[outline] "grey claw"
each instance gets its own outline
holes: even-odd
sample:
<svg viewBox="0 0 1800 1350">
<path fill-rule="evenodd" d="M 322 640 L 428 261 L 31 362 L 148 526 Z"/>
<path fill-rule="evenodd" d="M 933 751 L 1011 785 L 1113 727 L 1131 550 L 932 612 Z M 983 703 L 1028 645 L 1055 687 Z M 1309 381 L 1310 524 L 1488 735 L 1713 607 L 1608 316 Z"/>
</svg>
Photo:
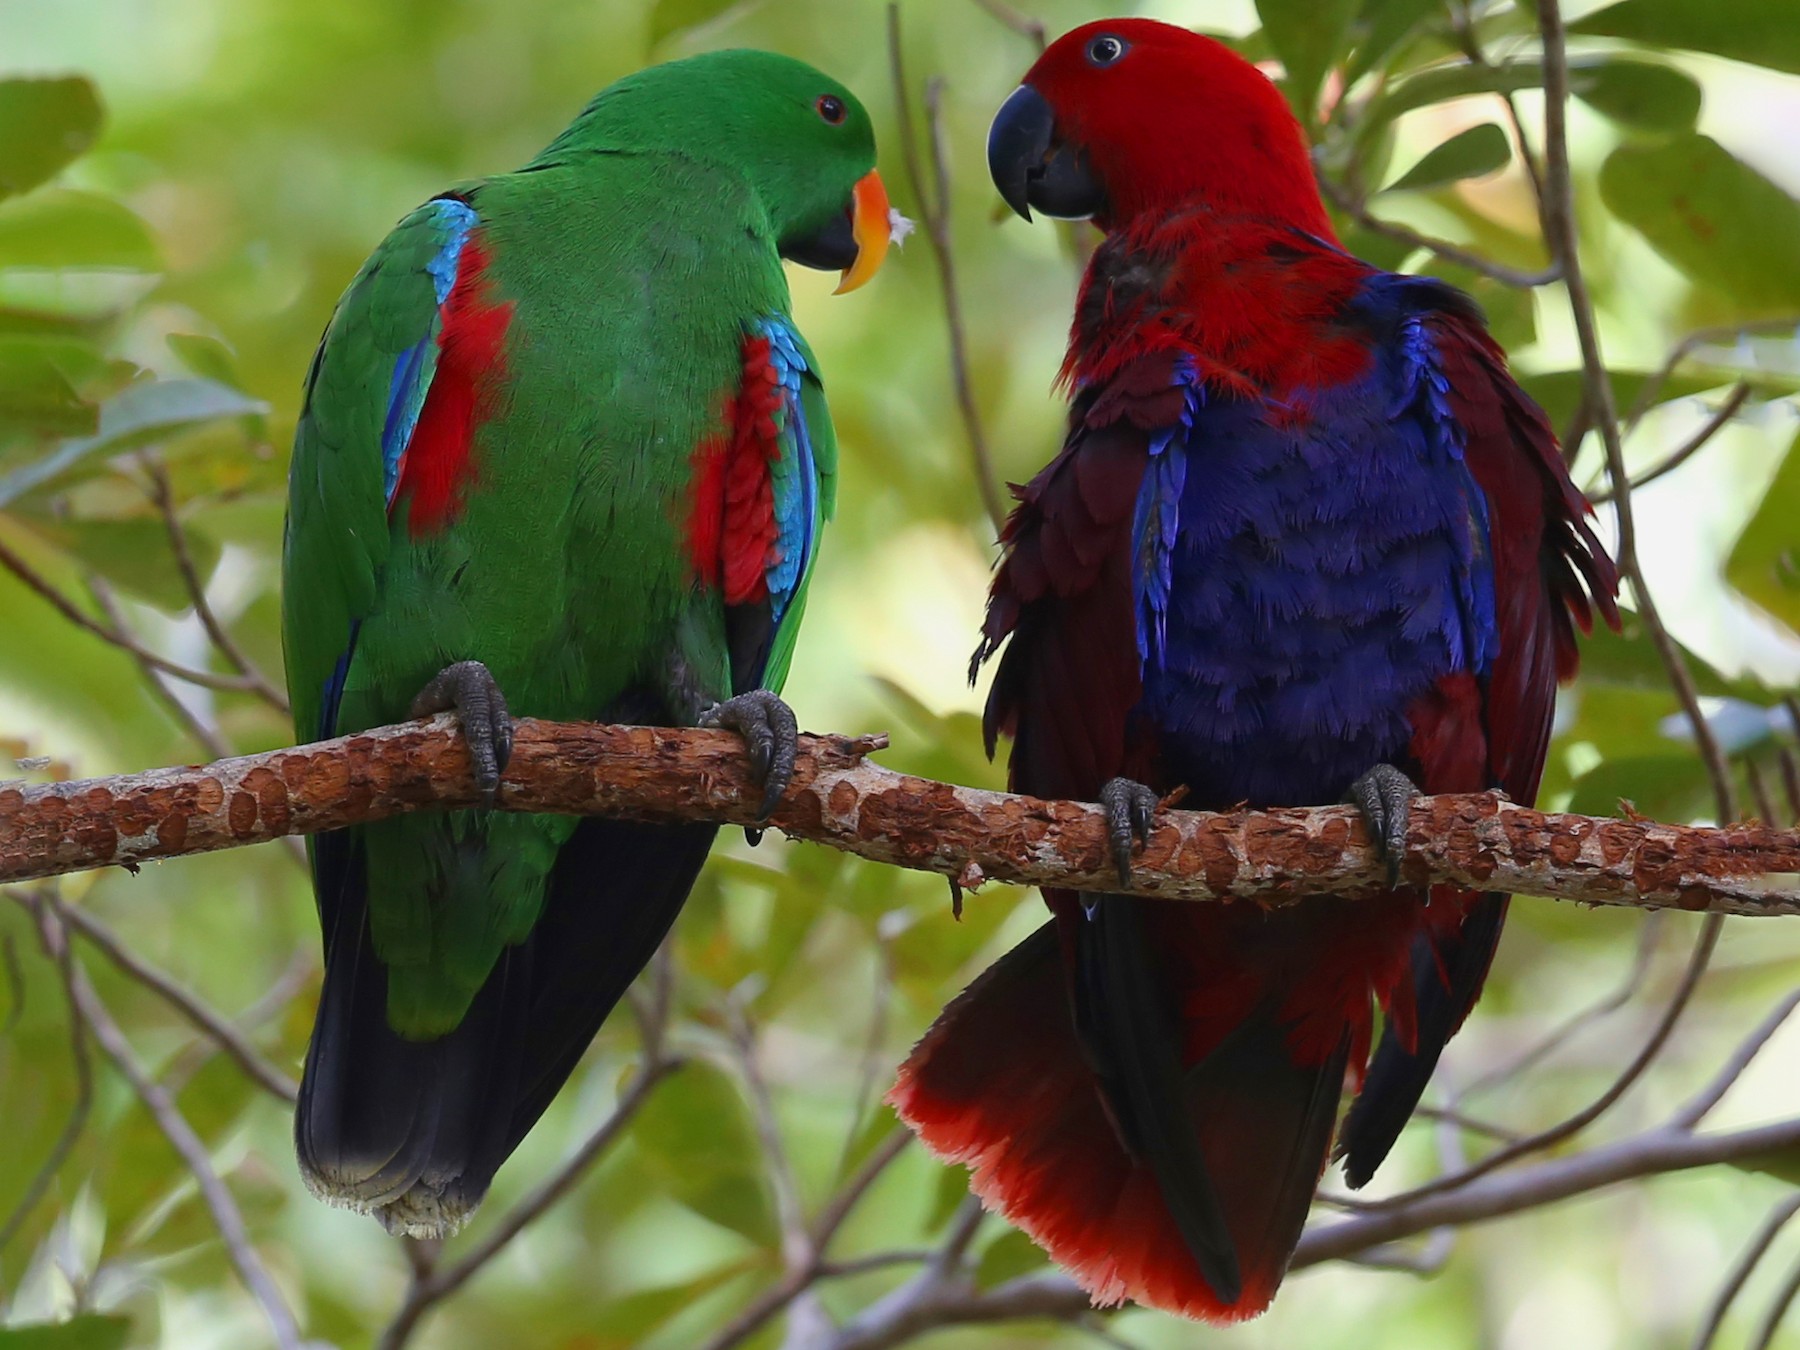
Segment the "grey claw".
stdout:
<svg viewBox="0 0 1800 1350">
<path fill-rule="evenodd" d="M 513 750 L 512 725 L 506 701 L 496 681 L 482 662 L 472 660 L 457 662 L 443 669 L 422 688 L 411 704 L 410 717 L 422 717 L 445 711 L 457 712 L 469 751 L 474 779 L 485 807 L 493 808 L 498 786 Z"/>
<path fill-rule="evenodd" d="M 1405 856 L 1411 800 L 1423 794 L 1407 775 L 1392 765 L 1380 762 L 1354 781 L 1347 792 L 1345 800 L 1356 807 L 1363 816 L 1374 846 L 1386 865 L 1390 885 L 1398 886 Z"/>
<path fill-rule="evenodd" d="M 798 724 L 792 709 L 773 692 L 759 689 L 735 696 L 702 712 L 698 720 L 701 726 L 735 730 L 744 740 L 753 776 L 765 787 L 759 810 L 760 818 L 768 818 L 791 782 L 798 750 Z"/>
<path fill-rule="evenodd" d="M 1161 800 L 1151 788 L 1130 778 L 1114 777 L 1101 788 L 1098 798 L 1107 815 L 1112 856 L 1122 885 L 1129 885 L 1134 847 L 1147 844 L 1153 818 Z"/>
</svg>

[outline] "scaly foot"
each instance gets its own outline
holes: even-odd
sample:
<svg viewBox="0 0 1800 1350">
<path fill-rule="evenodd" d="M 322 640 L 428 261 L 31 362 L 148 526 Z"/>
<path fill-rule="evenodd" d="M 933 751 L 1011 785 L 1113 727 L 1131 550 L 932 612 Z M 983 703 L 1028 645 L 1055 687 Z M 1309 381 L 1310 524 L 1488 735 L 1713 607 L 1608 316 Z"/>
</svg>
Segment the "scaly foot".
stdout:
<svg viewBox="0 0 1800 1350">
<path fill-rule="evenodd" d="M 1407 775 L 1390 764 L 1378 763 L 1352 783 L 1345 797 L 1346 802 L 1355 806 L 1363 817 L 1377 852 L 1386 864 L 1390 885 L 1398 885 L 1405 854 L 1411 799 L 1424 795 Z"/>
<path fill-rule="evenodd" d="M 409 711 L 414 719 L 445 711 L 457 712 L 469 751 L 475 781 L 485 807 L 493 807 L 498 785 L 512 752 L 512 726 L 505 699 L 491 673 L 480 661 L 469 660 L 455 663 L 441 670 L 416 696 Z"/>
<path fill-rule="evenodd" d="M 1161 800 L 1151 788 L 1130 778 L 1114 777 L 1101 788 L 1098 799 L 1107 816 L 1112 854 L 1121 884 L 1128 885 L 1130 881 L 1132 856 L 1135 848 L 1147 844 L 1152 820 Z"/>
<path fill-rule="evenodd" d="M 765 789 L 758 814 L 766 820 L 791 782 L 797 753 L 798 728 L 796 717 L 790 707 L 771 691 L 758 689 L 741 694 L 701 712 L 698 725 L 735 730 L 745 741 L 753 776 Z"/>
</svg>

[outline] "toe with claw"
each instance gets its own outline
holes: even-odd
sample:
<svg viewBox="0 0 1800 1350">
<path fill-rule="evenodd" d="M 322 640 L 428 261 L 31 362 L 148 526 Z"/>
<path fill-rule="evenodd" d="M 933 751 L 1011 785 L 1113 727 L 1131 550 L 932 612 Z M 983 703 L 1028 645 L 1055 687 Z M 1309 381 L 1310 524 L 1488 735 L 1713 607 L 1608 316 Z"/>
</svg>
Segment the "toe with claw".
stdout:
<svg viewBox="0 0 1800 1350">
<path fill-rule="evenodd" d="M 753 775 L 765 789 L 758 813 L 766 820 L 788 787 L 793 774 L 798 746 L 798 724 L 792 709 L 773 692 L 759 689 L 735 696 L 700 713 L 699 725 L 734 730 L 744 739 Z"/>
<path fill-rule="evenodd" d="M 1386 865 L 1390 885 L 1398 885 L 1405 854 L 1411 801 L 1423 794 L 1406 774 L 1390 764 L 1381 763 L 1374 766 L 1351 784 L 1345 800 L 1362 814 L 1376 850 Z"/>
<path fill-rule="evenodd" d="M 469 751 L 475 781 L 485 807 L 493 807 L 501 775 L 507 766 L 512 750 L 512 725 L 505 698 L 490 671 L 479 661 L 465 660 L 446 667 L 430 680 L 414 699 L 409 714 L 415 718 L 452 710 L 458 715 Z"/>
<path fill-rule="evenodd" d="M 1161 800 L 1152 789 L 1130 778 L 1114 777 L 1101 788 L 1098 799 L 1107 817 L 1112 855 L 1122 886 L 1130 883 L 1132 856 L 1136 848 L 1147 844 L 1152 821 Z"/>
</svg>

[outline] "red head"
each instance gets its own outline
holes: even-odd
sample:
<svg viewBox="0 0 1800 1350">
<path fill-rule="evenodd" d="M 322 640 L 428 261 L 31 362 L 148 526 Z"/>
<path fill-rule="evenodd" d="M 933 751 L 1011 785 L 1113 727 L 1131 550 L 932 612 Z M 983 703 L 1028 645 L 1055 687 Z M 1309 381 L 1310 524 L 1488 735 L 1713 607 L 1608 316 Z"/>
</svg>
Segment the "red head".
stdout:
<svg viewBox="0 0 1800 1350">
<path fill-rule="evenodd" d="M 1318 194 L 1304 136 L 1282 95 L 1258 69 L 1218 42 L 1172 25 L 1141 19 L 1102 20 L 1074 29 L 1049 46 L 996 116 L 989 140 L 990 171 L 1004 199 L 1028 219 L 1031 206 L 1058 218 L 1094 218 L 1103 228 L 1116 229 L 1147 213 L 1164 213 L 1199 202 L 1223 213 L 1271 218 L 1332 238 L 1332 230 Z"/>
</svg>

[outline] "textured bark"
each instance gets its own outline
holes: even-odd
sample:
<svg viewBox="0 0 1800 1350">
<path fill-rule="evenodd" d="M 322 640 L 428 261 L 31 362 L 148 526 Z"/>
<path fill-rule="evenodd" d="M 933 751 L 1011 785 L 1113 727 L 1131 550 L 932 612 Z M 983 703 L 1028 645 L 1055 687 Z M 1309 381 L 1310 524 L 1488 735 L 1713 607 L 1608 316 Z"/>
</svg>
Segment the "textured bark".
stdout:
<svg viewBox="0 0 1800 1350">
<path fill-rule="evenodd" d="M 42 786 L 0 785 L 0 882 L 25 880 L 106 865 L 127 865 L 335 828 L 419 809 L 469 806 L 475 801 L 466 751 L 449 715 L 324 742 L 193 767 Z M 1718 829 L 1540 813 L 1487 793 L 1419 799 L 1412 813 L 1403 877 L 1586 902 L 1756 915 L 1800 913 L 1800 832 L 1744 824 Z M 804 736 L 793 784 L 768 823 L 785 833 L 893 865 L 939 873 L 969 888 L 987 880 L 1119 892 L 1106 852 L 1104 821 L 1096 807 L 960 787 L 890 772 L 864 758 L 884 737 Z M 659 820 L 702 819 L 754 826 L 757 797 L 736 737 L 726 732 L 537 722 L 521 720 L 499 802 L 504 809 Z M 1163 812 L 1134 872 L 1130 893 L 1174 899 L 1252 898 L 1271 905 L 1326 891 L 1355 896 L 1381 891 L 1384 874 L 1352 809 L 1330 807 L 1260 812 Z"/>
</svg>

